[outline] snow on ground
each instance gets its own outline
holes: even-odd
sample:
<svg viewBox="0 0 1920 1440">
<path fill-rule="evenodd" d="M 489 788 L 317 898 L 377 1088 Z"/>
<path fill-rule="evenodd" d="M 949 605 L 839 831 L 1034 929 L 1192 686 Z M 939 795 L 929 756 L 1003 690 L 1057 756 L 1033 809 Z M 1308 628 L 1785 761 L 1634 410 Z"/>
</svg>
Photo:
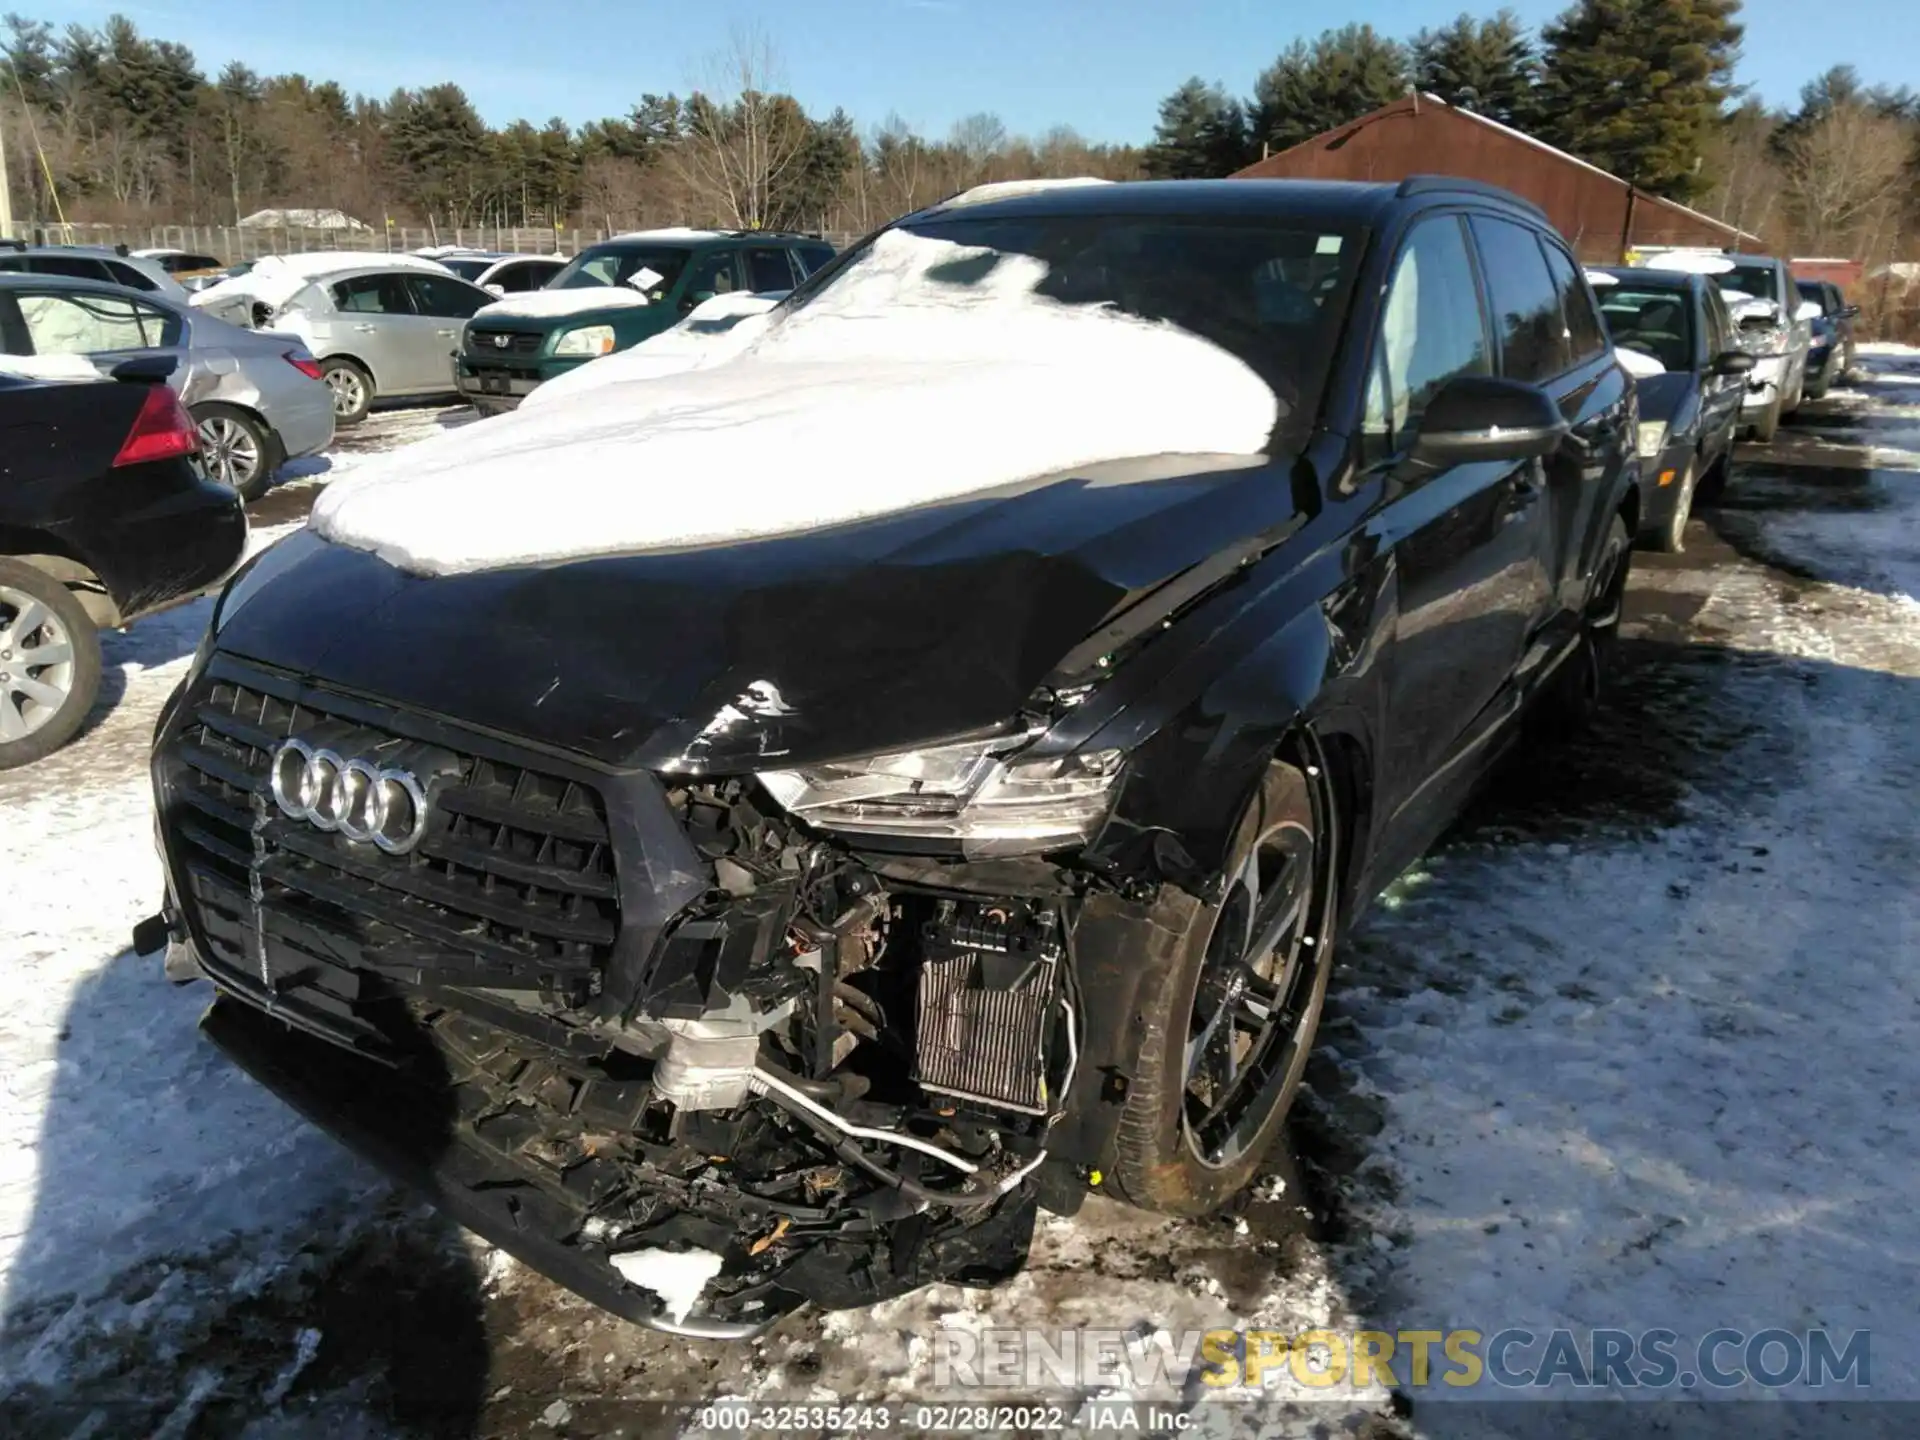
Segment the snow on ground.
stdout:
<svg viewBox="0 0 1920 1440">
<path fill-rule="evenodd" d="M 1048 270 L 1041 260 L 892 231 L 806 307 L 784 314 L 742 352 L 708 368 L 605 385 L 500 417 L 484 429 L 445 438 L 330 489 L 313 510 L 318 532 L 423 574 L 459 573 L 524 563 L 790 533 L 929 504 L 1113 459 L 1174 454 L 1252 454 L 1265 446 L 1276 418 L 1276 394 L 1244 361 L 1198 336 L 1105 307 L 1067 304 L 1036 293 Z M 520 502 L 531 484 L 546 502 L 530 509 Z"/>
<path fill-rule="evenodd" d="M 202 604 L 109 638 L 112 693 L 92 731 L 48 763 L 0 777 L 1 932 L 10 939 L 0 1015 L 0 1278 L 0 1432 L 327 1435 L 601 1433 L 630 1422 L 636 1399 L 929 1399 L 942 1331 L 1100 1325 L 1154 1337 L 1205 1326 L 1431 1328 L 1664 1327 L 1695 1343 L 1716 1326 L 1872 1329 L 1873 1396 L 1917 1398 L 1920 1153 L 1910 1099 L 1920 1087 L 1920 980 L 1903 961 L 1920 952 L 1913 794 L 1920 778 L 1920 486 L 1908 472 L 1781 464 L 1750 448 L 1720 511 L 1690 529 L 1687 555 L 1638 559 L 1614 707 L 1585 740 L 1519 753 L 1461 826 L 1348 936 L 1293 1141 L 1240 1213 L 1174 1222 L 1093 1199 L 1075 1220 L 1042 1217 L 1028 1273 L 993 1292 L 936 1286 L 860 1313 L 794 1316 L 746 1347 L 688 1342 L 626 1326 L 455 1231 L 386 1186 L 213 1056 L 192 1030 L 204 992 L 172 989 L 123 945 L 159 892 L 144 776 L 146 736 L 205 619 Z M 1377 1390 L 1299 1408 L 1210 1405 L 1175 1366 L 1168 1386 L 1137 1375 L 1142 1394 L 1172 1393 L 1207 1435 L 1572 1433 L 1546 1406 L 1463 1407 L 1444 1386 L 1416 1390 L 1411 1420 L 1389 1419 Z M 1920 356 L 1870 353 L 1862 379 L 1804 417 L 1873 443 L 1878 407 L 1920 373 Z M 1832 1433 L 1804 1407 L 1776 1407 L 1771 1433 Z M 296 507 L 326 473 L 283 486 L 261 504 Z M 389 439 L 433 431 L 439 416 L 389 420 Z"/>
</svg>

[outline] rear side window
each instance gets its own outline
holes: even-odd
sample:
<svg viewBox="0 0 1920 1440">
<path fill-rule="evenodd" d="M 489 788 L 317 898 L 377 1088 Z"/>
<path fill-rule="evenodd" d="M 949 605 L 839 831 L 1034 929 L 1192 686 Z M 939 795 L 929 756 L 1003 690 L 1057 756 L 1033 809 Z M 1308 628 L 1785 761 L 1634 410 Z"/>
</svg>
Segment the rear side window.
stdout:
<svg viewBox="0 0 1920 1440">
<path fill-rule="evenodd" d="M 112 295 L 71 292 L 14 293 L 34 355 L 70 355 L 155 348 L 175 344 L 179 339 L 180 323 L 177 317 L 132 299 Z"/>
<path fill-rule="evenodd" d="M 1602 354 L 1608 347 L 1606 331 L 1595 310 L 1591 292 L 1570 257 L 1556 244 L 1541 237 L 1540 243 L 1559 296 L 1573 364 L 1582 364 Z"/>
<path fill-rule="evenodd" d="M 59 255 L 29 256 L 25 267 L 29 272 L 81 279 L 118 283 L 115 277 L 102 262 L 88 258 Z"/>
<path fill-rule="evenodd" d="M 1561 374 L 1571 367 L 1572 359 L 1560 295 L 1532 229 L 1490 216 L 1475 215 L 1470 223 L 1478 244 L 1489 289 L 1494 328 L 1500 340 L 1503 374 L 1511 378 L 1535 383 Z"/>
<path fill-rule="evenodd" d="M 1459 218 L 1450 216 L 1421 222 L 1412 230 L 1395 264 L 1375 343 L 1363 429 L 1372 452 L 1387 454 L 1415 428 L 1429 402 L 1445 382 L 1460 374 L 1491 374 L 1491 349 L 1472 263 Z"/>
<path fill-rule="evenodd" d="M 336 309 L 348 313 L 375 313 L 408 315 L 414 313 L 401 275 L 386 273 L 356 277 L 336 282 L 329 287 Z"/>
<path fill-rule="evenodd" d="M 710 253 L 697 259 L 689 272 L 682 298 L 682 307 L 687 308 L 705 298 L 731 292 L 737 288 L 732 253 L 725 251 Z"/>
<path fill-rule="evenodd" d="M 154 281 L 136 267 L 112 261 L 102 262 L 113 282 L 131 288 L 146 291 L 151 291 L 157 288 Z"/>
<path fill-rule="evenodd" d="M 509 294 L 541 289 L 562 268 L 556 263 L 526 262 L 507 266 L 497 272 L 489 283 L 496 284 Z"/>
<path fill-rule="evenodd" d="M 835 253 L 829 246 L 798 246 L 793 252 L 803 277 L 810 275 L 834 258 Z"/>
<path fill-rule="evenodd" d="M 745 256 L 748 272 L 748 288 L 755 292 L 786 290 L 793 288 L 795 278 L 786 250 L 777 248 L 754 248 L 746 251 Z"/>
</svg>

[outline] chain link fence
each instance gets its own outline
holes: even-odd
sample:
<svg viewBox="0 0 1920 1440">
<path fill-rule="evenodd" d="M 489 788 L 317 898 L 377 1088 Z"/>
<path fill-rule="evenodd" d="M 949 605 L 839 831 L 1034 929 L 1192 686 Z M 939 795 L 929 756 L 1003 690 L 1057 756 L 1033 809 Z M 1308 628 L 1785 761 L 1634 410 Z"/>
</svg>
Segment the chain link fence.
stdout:
<svg viewBox="0 0 1920 1440">
<path fill-rule="evenodd" d="M 321 251 L 407 252 L 434 246 L 457 246 L 510 253 L 571 255 L 609 237 L 605 229 L 489 226 L 453 227 L 388 226 L 384 230 L 371 227 L 357 229 L 249 226 L 79 224 L 29 220 L 13 224 L 13 234 L 34 244 L 112 246 L 125 245 L 129 250 L 170 249 L 209 255 L 229 265 L 269 255 Z M 833 232 L 821 237 L 840 248 L 858 238 L 850 233 Z"/>
</svg>

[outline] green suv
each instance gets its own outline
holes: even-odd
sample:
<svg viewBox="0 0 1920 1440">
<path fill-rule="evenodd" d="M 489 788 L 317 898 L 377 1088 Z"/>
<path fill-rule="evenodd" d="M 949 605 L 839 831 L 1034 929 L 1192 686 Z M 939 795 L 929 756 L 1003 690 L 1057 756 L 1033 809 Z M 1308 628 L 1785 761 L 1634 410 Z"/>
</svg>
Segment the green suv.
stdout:
<svg viewBox="0 0 1920 1440">
<path fill-rule="evenodd" d="M 834 256 L 833 246 L 818 238 L 778 232 L 666 229 L 621 235 L 584 249 L 542 289 L 514 295 L 479 310 L 465 326 L 453 369 L 459 391 L 485 415 L 511 409 L 541 383 L 599 356 L 630 347 L 673 326 L 699 303 L 730 291 L 781 292 L 789 290 Z"/>
</svg>

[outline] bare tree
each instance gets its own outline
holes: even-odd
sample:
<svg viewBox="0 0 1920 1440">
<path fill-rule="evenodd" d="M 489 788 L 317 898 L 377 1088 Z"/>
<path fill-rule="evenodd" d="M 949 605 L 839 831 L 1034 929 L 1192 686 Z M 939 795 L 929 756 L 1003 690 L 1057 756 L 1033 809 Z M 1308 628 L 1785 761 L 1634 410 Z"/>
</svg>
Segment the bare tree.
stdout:
<svg viewBox="0 0 1920 1440">
<path fill-rule="evenodd" d="M 1853 102 L 1844 102 L 1788 142 L 1783 168 L 1784 190 L 1796 220 L 1800 248 L 1822 254 L 1879 254 L 1898 221 L 1910 188 L 1908 165 L 1913 142 L 1908 125 Z"/>
<path fill-rule="evenodd" d="M 811 132 L 805 116 L 791 97 L 777 93 L 778 55 L 764 33 L 749 29 L 735 31 L 728 51 L 711 62 L 712 86 L 695 92 L 686 105 L 686 134 L 669 150 L 669 162 L 683 179 L 691 199 L 734 228 L 765 228 L 779 208 L 784 193 L 800 176 Z"/>
</svg>

